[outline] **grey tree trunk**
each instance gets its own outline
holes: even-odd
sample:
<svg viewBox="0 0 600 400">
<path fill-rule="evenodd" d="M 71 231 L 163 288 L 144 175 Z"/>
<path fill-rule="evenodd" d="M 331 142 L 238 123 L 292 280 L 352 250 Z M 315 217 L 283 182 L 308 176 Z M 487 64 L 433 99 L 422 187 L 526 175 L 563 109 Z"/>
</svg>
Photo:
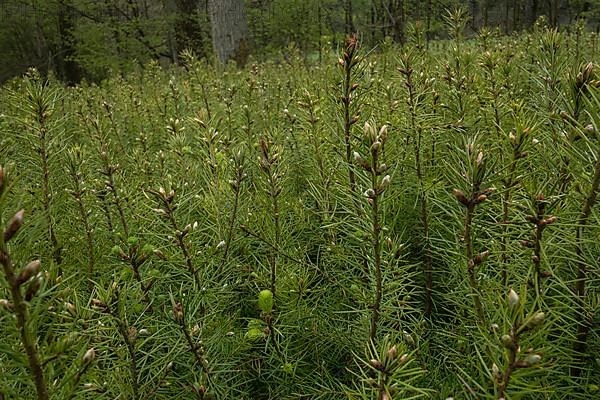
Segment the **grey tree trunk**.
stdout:
<svg viewBox="0 0 600 400">
<path fill-rule="evenodd" d="M 247 59 L 249 53 L 248 32 L 248 27 L 245 9 L 243 0 L 208 0 L 208 7 L 211 23 L 212 40 L 215 53 L 221 62 L 225 63 L 231 60 L 235 60 L 238 65 L 244 65 Z"/>
</svg>

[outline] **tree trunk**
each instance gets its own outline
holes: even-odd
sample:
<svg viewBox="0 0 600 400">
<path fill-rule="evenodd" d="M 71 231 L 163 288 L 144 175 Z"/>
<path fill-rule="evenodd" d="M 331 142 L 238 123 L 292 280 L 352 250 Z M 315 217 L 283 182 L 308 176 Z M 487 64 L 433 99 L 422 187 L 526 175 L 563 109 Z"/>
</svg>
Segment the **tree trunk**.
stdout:
<svg viewBox="0 0 600 400">
<path fill-rule="evenodd" d="M 246 62 L 249 54 L 248 29 L 245 8 L 243 0 L 208 0 L 208 6 L 211 22 L 212 40 L 214 49 L 217 56 L 222 63 L 226 63 L 230 60 L 235 60 L 238 66 L 243 66 Z"/>
</svg>

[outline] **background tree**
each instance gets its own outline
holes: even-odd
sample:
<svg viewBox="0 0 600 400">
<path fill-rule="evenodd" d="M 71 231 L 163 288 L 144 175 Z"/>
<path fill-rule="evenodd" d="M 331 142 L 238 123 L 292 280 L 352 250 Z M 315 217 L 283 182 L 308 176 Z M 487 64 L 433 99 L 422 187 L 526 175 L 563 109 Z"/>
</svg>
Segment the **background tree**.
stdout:
<svg viewBox="0 0 600 400">
<path fill-rule="evenodd" d="M 211 23 L 212 41 L 214 50 L 220 61 L 224 63 L 232 59 L 236 61 L 239 65 L 244 65 L 249 54 L 248 29 L 244 1 L 242 0 L 208 0 L 208 7 Z"/>
<path fill-rule="evenodd" d="M 174 25 L 177 55 L 184 50 L 191 50 L 195 52 L 197 56 L 201 58 L 207 56 L 208 52 L 206 48 L 207 40 L 210 36 L 210 32 L 204 31 L 203 26 L 208 26 L 208 15 L 202 12 L 202 8 L 206 9 L 208 1 L 206 0 L 201 1 L 197 0 L 174 0 L 176 11 Z"/>
</svg>

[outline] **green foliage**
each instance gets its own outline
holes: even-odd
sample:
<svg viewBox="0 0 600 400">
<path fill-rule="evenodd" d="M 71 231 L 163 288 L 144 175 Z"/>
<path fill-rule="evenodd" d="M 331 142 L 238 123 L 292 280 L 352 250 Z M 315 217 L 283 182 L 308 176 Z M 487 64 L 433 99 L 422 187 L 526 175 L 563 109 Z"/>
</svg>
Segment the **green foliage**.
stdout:
<svg viewBox="0 0 600 400">
<path fill-rule="evenodd" d="M 135 72 L 146 67 L 151 60 L 164 66 L 185 63 L 185 54 L 191 53 L 211 63 L 213 59 L 212 30 L 207 0 L 118 0 L 104 1 L 82 0 L 4 0 L 0 9 L 0 51 L 3 56 L 0 60 L 0 83 L 22 74 L 33 65 L 44 75 L 52 74 L 68 84 L 75 84 L 84 80 L 98 83 L 114 74 Z M 249 53 L 253 60 L 277 59 L 281 63 L 295 63 L 297 57 L 307 61 L 320 61 L 341 45 L 346 34 L 357 32 L 364 43 L 374 46 L 384 43 L 409 43 L 416 41 L 420 47 L 436 46 L 431 39 L 444 39 L 457 33 L 448 30 L 446 24 L 449 14 L 444 10 L 461 10 L 462 17 L 455 28 L 462 27 L 461 36 L 473 37 L 481 27 L 491 30 L 502 30 L 507 33 L 539 26 L 542 19 L 557 27 L 577 22 L 575 31 L 584 29 L 595 30 L 600 20 L 600 5 L 599 1 L 563 0 L 541 1 L 527 0 L 516 1 L 402 0 L 368 1 L 361 0 L 235 0 L 244 3 L 249 35 L 243 46 L 244 57 Z"/>
<path fill-rule="evenodd" d="M 600 290 L 598 225 L 600 94 L 593 35 L 580 31 L 558 32 L 541 26 L 520 36 L 501 37 L 489 29 L 468 40 L 462 12 L 446 18 L 453 39 L 425 44 L 417 26 L 403 49 L 388 41 L 376 53 L 353 36 L 336 56 L 325 53 L 321 64 L 307 65 L 296 55 L 286 63 L 254 64 L 243 70 L 213 68 L 189 51 L 182 67 L 162 68 L 154 61 L 135 73 L 110 75 L 101 83 L 69 87 L 34 73 L 8 83 L 0 94 L 0 239 L 3 268 L 0 280 L 0 398 L 34 398 L 41 381 L 24 349 L 37 353 L 44 382 L 51 398 L 350 399 L 466 398 L 471 399 L 592 399 L 598 396 L 600 338 L 597 330 Z"/>
</svg>

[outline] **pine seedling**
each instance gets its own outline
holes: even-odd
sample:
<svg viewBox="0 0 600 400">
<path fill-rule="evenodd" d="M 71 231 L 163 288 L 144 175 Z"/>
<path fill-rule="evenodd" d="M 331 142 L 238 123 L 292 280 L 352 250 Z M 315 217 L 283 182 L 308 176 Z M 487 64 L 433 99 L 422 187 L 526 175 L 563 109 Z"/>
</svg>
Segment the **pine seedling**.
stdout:
<svg viewBox="0 0 600 400">
<path fill-rule="evenodd" d="M 464 226 L 463 234 L 467 263 L 466 270 L 473 297 L 474 309 L 480 324 L 485 324 L 485 315 L 480 293 L 476 267 L 483 263 L 489 254 L 489 251 L 484 251 L 478 254 L 474 251 L 473 220 L 476 209 L 484 202 L 488 200 L 488 196 L 495 190 L 492 188 L 484 188 L 488 172 L 485 156 L 483 151 L 477 151 L 473 143 L 469 143 L 466 148 L 467 164 L 468 162 L 466 176 L 469 187 L 467 195 L 461 190 L 456 188 L 452 191 L 454 196 L 464 208 Z"/>
<path fill-rule="evenodd" d="M 415 21 L 408 26 L 409 42 L 413 45 L 415 49 L 421 52 L 428 46 L 427 39 L 427 28 L 422 21 Z"/>
<path fill-rule="evenodd" d="M 465 54 L 463 47 L 464 34 L 469 18 L 468 14 L 464 8 L 456 8 L 452 10 L 446 10 L 444 18 L 448 32 L 453 40 L 452 53 L 453 57 L 452 64 L 446 63 L 444 67 L 446 73 L 444 79 L 447 83 L 451 92 L 455 97 L 457 106 L 456 113 L 457 119 L 460 123 L 465 119 L 467 90 L 470 83 L 467 74 Z"/>
<path fill-rule="evenodd" d="M 226 119 L 225 124 L 227 128 L 227 142 L 230 143 L 233 141 L 235 129 L 234 123 L 233 112 L 233 106 L 235 97 L 238 90 L 238 86 L 230 86 L 226 91 L 226 95 L 224 99 Z"/>
<path fill-rule="evenodd" d="M 278 146 L 274 146 L 264 138 L 261 138 L 259 142 L 260 151 L 259 160 L 260 169 L 265 177 L 267 185 L 265 189 L 270 199 L 271 205 L 271 213 L 274 230 L 274 235 L 273 240 L 277 247 L 281 244 L 280 210 L 280 197 L 282 190 L 281 181 L 283 173 L 279 165 L 281 154 L 281 150 Z M 270 289 L 275 295 L 276 291 L 277 262 L 279 255 L 276 251 L 269 256 L 271 265 L 270 284 Z"/>
<path fill-rule="evenodd" d="M 388 136 L 388 129 L 386 125 L 382 126 L 379 131 L 373 126 L 366 122 L 364 128 L 364 138 L 366 143 L 369 147 L 369 155 L 367 159 L 363 158 L 358 152 L 354 152 L 354 160 L 370 178 L 370 187 L 366 190 L 364 194 L 371 210 L 371 230 L 370 235 L 372 256 L 374 265 L 372 269 L 373 279 L 375 285 L 369 336 L 369 342 L 375 342 L 377 333 L 381 305 L 383 293 L 382 260 L 382 233 L 383 225 L 381 207 L 382 196 L 391 182 L 391 176 L 386 174 L 388 168 L 382 159 L 383 149 Z"/>
<path fill-rule="evenodd" d="M 581 114 L 585 109 L 585 100 L 589 93 L 591 84 L 598 85 L 598 81 L 596 79 L 595 81 L 594 66 L 593 62 L 589 62 L 578 71 L 572 83 L 572 111 L 569 119 L 571 123 L 576 124 L 579 122 Z"/>
<path fill-rule="evenodd" d="M 155 254 L 162 255 L 159 250 L 155 250 L 153 246 L 148 244 L 142 246 L 137 237 L 132 236 L 127 239 L 127 251 L 125 251 L 118 245 L 113 246 L 111 251 L 113 256 L 117 257 L 121 261 L 126 264 L 132 273 L 134 278 L 139 285 L 144 301 L 149 307 L 151 303 L 149 293 L 157 279 L 146 280 L 142 276 L 141 267 L 149 261 L 150 257 Z"/>
<path fill-rule="evenodd" d="M 547 215 L 548 202 L 542 193 L 535 195 L 533 203 L 534 213 L 526 216 L 526 220 L 534 226 L 533 234 L 531 240 L 524 240 L 520 243 L 525 247 L 533 250 L 532 260 L 534 268 L 534 286 L 536 290 L 536 296 L 541 296 L 543 292 L 543 279 L 550 276 L 550 272 L 542 270 L 542 261 L 543 253 L 542 249 L 543 237 L 543 233 L 546 228 L 557 221 L 557 217 L 552 215 Z"/>
<path fill-rule="evenodd" d="M 128 223 L 125 214 L 123 200 L 116 182 L 116 173 L 120 170 L 120 165 L 112 160 L 109 154 L 109 145 L 104 134 L 103 135 L 98 118 L 95 118 L 90 121 L 93 126 L 94 127 L 99 146 L 99 155 L 101 163 L 100 174 L 104 175 L 103 189 L 105 189 L 107 193 L 111 195 L 113 204 L 117 210 L 122 229 L 125 237 L 130 237 L 130 232 Z M 107 215 L 111 215 L 107 206 L 106 211 Z"/>
<path fill-rule="evenodd" d="M 184 336 L 190 351 L 203 373 L 203 377 L 208 387 L 203 384 L 196 389 L 200 399 L 204 399 L 206 400 L 213 399 L 213 395 L 209 391 L 212 384 L 212 371 L 209 364 L 202 341 L 198 341 L 193 337 L 201 335 L 201 327 L 197 324 L 191 330 L 186 319 L 186 314 L 185 309 L 181 302 L 178 302 L 173 305 L 172 311 L 173 319 L 180 329 Z"/>
<path fill-rule="evenodd" d="M 66 398 L 70 400 L 76 396 L 76 389 L 81 381 L 81 380 L 85 375 L 94 362 L 96 357 L 96 350 L 92 347 L 87 349 L 81 358 L 80 363 L 74 376 L 70 377 L 72 387 L 71 392 Z"/>
<path fill-rule="evenodd" d="M 321 118 L 320 120 L 321 109 L 319 97 L 305 89 L 302 94 L 301 98 L 297 103 L 300 110 L 300 116 L 301 124 L 309 139 L 312 152 L 311 153 L 318 176 L 318 180 L 315 185 L 318 191 L 314 196 L 316 207 L 321 222 L 328 223 L 332 218 L 331 189 L 332 175 L 329 171 L 324 146 L 324 139 L 320 127 Z M 335 243 L 335 232 L 330 228 L 330 238 L 332 243 Z"/>
<path fill-rule="evenodd" d="M 544 89 L 546 100 L 546 108 L 549 115 L 557 113 L 557 101 L 560 94 L 560 84 L 562 75 L 565 68 L 565 58 L 562 51 L 562 37 L 558 31 L 553 29 L 547 29 L 539 35 L 539 55 L 538 57 L 541 75 L 540 80 Z"/>
<path fill-rule="evenodd" d="M 300 115 L 301 119 L 306 123 L 306 129 L 308 136 L 312 142 L 312 149 L 314 152 L 315 161 L 322 181 L 327 180 L 322 176 L 327 173 L 322 147 L 323 147 L 323 139 L 320 134 L 319 127 L 321 121 L 320 114 L 321 113 L 320 98 L 316 95 L 311 93 L 305 89 L 302 94 L 301 100 L 298 100 L 298 106 L 302 112 Z"/>
<path fill-rule="evenodd" d="M 112 104 L 106 101 L 102 101 L 102 106 L 108 118 L 110 125 L 110 129 L 116 137 L 117 142 L 119 146 L 117 152 L 118 153 L 124 154 L 125 149 L 127 149 L 127 145 L 121 131 L 117 125 L 116 120 L 114 114 L 114 108 Z"/>
<path fill-rule="evenodd" d="M 126 294 L 121 291 L 121 285 L 114 281 L 109 289 L 100 294 L 100 298 L 94 298 L 91 302 L 93 308 L 98 312 L 108 317 L 114 325 L 119 336 L 120 345 L 111 344 L 111 350 L 126 362 L 129 378 L 125 388 L 126 392 L 119 393 L 135 400 L 152 398 L 173 370 L 173 361 L 162 364 L 159 368 L 148 363 L 148 356 L 156 352 L 156 348 L 148 351 L 144 349 L 147 337 L 150 333 L 148 329 L 144 328 L 139 329 L 136 325 L 142 320 L 138 317 L 133 324 L 130 320 Z M 149 377 L 155 378 L 153 386 L 148 386 Z M 127 355 L 120 355 L 124 347 Z"/>
<path fill-rule="evenodd" d="M 182 185 L 188 181 L 184 178 L 190 176 L 194 173 L 195 164 L 195 160 L 191 162 L 187 161 L 194 156 L 194 150 L 186 132 L 185 121 L 177 118 L 169 118 L 166 128 L 168 133 L 166 146 L 164 147 L 165 151 L 159 150 L 159 157 L 163 157 L 172 162 L 172 167 L 176 168 L 179 172 L 181 177 L 184 177 Z M 163 165 L 162 178 L 169 181 L 172 180 L 172 170 L 170 170 Z M 209 171 L 216 175 L 217 167 L 216 163 L 209 163 Z M 209 181 L 210 186 L 216 186 L 215 182 Z"/>
<path fill-rule="evenodd" d="M 244 103 L 242 107 L 242 124 L 241 128 L 245 134 L 247 139 L 250 143 L 255 140 L 253 135 L 255 120 L 251 106 L 256 103 L 256 100 L 260 98 L 257 92 L 259 91 L 256 73 L 257 71 L 254 65 L 251 71 L 251 76 L 246 79 L 246 89 L 244 95 Z"/>
<path fill-rule="evenodd" d="M 169 118 L 165 127 L 167 132 L 169 136 L 170 142 L 174 144 L 171 147 L 174 153 L 181 158 L 185 154 L 181 146 L 177 146 L 185 141 L 185 129 L 184 122 L 178 118 Z"/>
<path fill-rule="evenodd" d="M 206 76 L 201 76 L 200 73 L 206 71 L 206 70 L 193 52 L 188 49 L 186 49 L 181 52 L 181 57 L 188 72 L 191 72 L 201 89 L 202 93 L 202 98 L 206 114 L 207 114 L 208 120 L 212 120 L 212 109 L 210 105 L 206 81 L 208 80 Z"/>
<path fill-rule="evenodd" d="M 505 360 L 503 367 L 499 367 L 497 364 L 493 363 L 491 367 L 491 374 L 493 379 L 497 400 L 505 400 L 509 391 L 509 387 L 514 374 L 517 370 L 535 368 L 542 361 L 542 355 L 532 349 L 523 350 L 521 346 L 521 342 L 528 333 L 539 328 L 543 324 L 546 314 L 542 311 L 535 311 L 525 314 L 524 305 L 518 293 L 511 288 L 507 296 L 506 304 L 510 321 L 508 333 L 503 334 L 499 339 L 505 350 Z"/>
<path fill-rule="evenodd" d="M 153 181 L 154 171 L 151 155 L 149 150 L 150 142 L 149 136 L 145 132 L 140 132 L 133 140 L 135 146 L 133 146 L 132 157 L 135 162 L 134 170 L 140 170 L 144 179 L 143 185 L 149 185 Z"/>
<path fill-rule="evenodd" d="M 247 103 L 242 106 L 243 118 L 243 124 L 241 128 L 244 132 L 249 141 L 254 139 L 253 134 L 253 127 L 255 123 L 250 107 Z"/>
<path fill-rule="evenodd" d="M 592 215 L 593 210 L 597 203 L 598 194 L 600 193 L 600 147 L 598 147 L 597 139 L 593 141 L 589 138 L 584 137 L 592 154 L 590 158 L 593 160 L 591 172 L 591 184 L 588 190 L 585 194 L 585 198 L 576 224 L 575 257 L 577 268 L 577 274 L 575 282 L 576 308 L 576 314 L 577 318 L 580 322 L 577 327 L 576 339 L 574 345 L 574 349 L 578 357 L 582 357 L 586 353 L 587 345 L 587 339 L 593 323 L 592 318 L 593 313 L 587 313 L 586 308 L 587 298 L 586 285 L 588 284 L 590 263 L 587 259 L 585 252 L 585 233 L 589 226 L 589 220 Z M 590 105 L 595 111 L 600 110 L 600 100 L 597 90 L 591 93 Z M 571 370 L 572 376 L 579 376 L 582 369 L 578 366 L 574 366 Z M 592 127 L 594 134 L 597 130 L 599 125 L 596 116 L 598 114 L 594 114 Z M 585 167 L 589 168 L 590 164 Z"/>
<path fill-rule="evenodd" d="M 502 235 L 500 244 L 501 260 L 501 271 L 502 281 L 504 286 L 508 285 L 509 278 L 508 274 L 509 260 L 508 248 L 509 234 L 511 225 L 510 216 L 510 209 L 513 194 L 520 182 L 520 178 L 518 174 L 519 168 L 523 160 L 528 156 L 527 143 L 530 141 L 532 129 L 528 127 L 521 127 L 517 120 L 517 125 L 516 129 L 508 134 L 508 142 L 511 148 L 510 157 L 506 171 L 502 179 L 503 190 L 502 195 Z"/>
<path fill-rule="evenodd" d="M 93 283 L 95 262 L 94 239 L 94 231 L 89 219 L 90 212 L 85 201 L 85 197 L 87 189 L 83 174 L 84 157 L 82 147 L 75 146 L 69 152 L 67 158 L 67 168 L 69 176 L 71 179 L 71 188 L 66 190 L 72 196 L 77 205 L 77 209 L 79 214 L 79 218 L 85 232 L 88 262 L 87 265 L 88 290 L 92 291 Z"/>
<path fill-rule="evenodd" d="M 428 397 L 429 391 L 416 387 L 414 383 L 422 373 L 420 369 L 411 365 L 415 358 L 410 354 L 402 351 L 402 345 L 394 344 L 387 335 L 379 346 L 372 344 L 368 347 L 367 360 L 360 360 L 361 373 L 356 376 L 361 380 L 362 386 L 358 394 L 352 393 L 352 398 L 384 400 L 404 399 L 409 398 L 414 399 Z"/>
<path fill-rule="evenodd" d="M 49 400 L 49 394 L 47 384 L 45 380 L 40 350 L 37 343 L 37 333 L 34 329 L 34 325 L 30 320 L 30 314 L 28 308 L 28 303 L 36 294 L 40 288 L 42 276 L 40 272 L 41 264 L 40 260 L 35 260 L 29 263 L 24 268 L 17 269 L 12 260 L 10 250 L 8 245 L 22 227 L 24 222 L 24 210 L 20 210 L 6 223 L 2 218 L 2 213 L 0 213 L 0 228 L 2 232 L 0 239 L 0 261 L 11 296 L 10 300 L 0 298 L 0 306 L 15 314 L 16 326 L 20 334 L 22 344 L 26 353 L 30 374 L 35 385 L 38 400 Z M 3 202 L 4 192 L 8 192 L 8 177 L 5 170 L 0 165 L 0 202 Z"/>
<path fill-rule="evenodd" d="M 576 65 L 581 62 L 582 52 L 582 44 L 583 38 L 585 31 L 585 27 L 586 21 L 582 18 L 578 18 L 576 22 L 574 27 L 575 33 L 575 58 L 574 60 Z"/>
<path fill-rule="evenodd" d="M 289 103 L 283 111 L 286 121 L 285 125 L 287 133 L 285 137 L 288 139 L 284 143 L 289 142 L 288 146 L 291 156 L 289 162 L 291 166 L 290 177 L 290 186 L 295 188 L 302 187 L 306 178 L 303 173 L 304 168 L 302 146 L 304 144 L 299 141 L 295 133 L 298 122 L 298 115 L 292 112 L 288 109 Z"/>
<path fill-rule="evenodd" d="M 61 140 L 61 130 L 56 124 L 56 119 L 54 118 L 56 102 L 58 101 L 58 92 L 50 87 L 49 83 L 43 81 L 36 70 L 30 70 L 25 82 L 26 97 L 25 102 L 25 108 L 28 113 L 27 118 L 24 122 L 31 131 L 30 140 L 38 158 L 34 161 L 41 175 L 40 185 L 41 189 L 39 196 L 48 234 L 48 238 L 54 262 L 59 266 L 62 262 L 62 247 L 57 238 L 55 229 L 56 223 L 53 213 L 53 206 L 55 194 L 52 188 L 51 176 L 53 161 L 58 151 L 57 147 Z"/>
<path fill-rule="evenodd" d="M 108 232 L 113 238 L 116 233 L 114 227 L 114 225 L 110 209 L 110 201 L 108 197 L 109 193 L 105 186 L 100 183 L 99 180 L 95 180 L 95 185 L 97 188 L 95 191 L 97 200 L 100 204 L 101 210 L 106 220 L 106 225 Z"/>
<path fill-rule="evenodd" d="M 176 79 L 175 76 L 171 76 L 168 83 L 169 87 L 169 96 L 172 102 L 173 106 L 173 113 L 176 119 L 181 115 L 181 110 L 180 106 L 183 95 L 182 94 Z"/>
<path fill-rule="evenodd" d="M 159 203 L 159 208 L 154 209 L 154 211 L 167 221 L 172 228 L 176 244 L 184 258 L 186 267 L 190 276 L 192 276 L 197 287 L 201 286 L 200 278 L 199 278 L 197 270 L 193 262 L 192 255 L 190 252 L 190 246 L 186 237 L 193 228 L 191 224 L 181 227 L 180 223 L 175 216 L 175 212 L 178 207 L 177 203 L 175 201 L 176 193 L 174 189 L 168 191 L 161 186 L 158 191 L 150 190 L 146 192 L 153 194 Z"/>
<path fill-rule="evenodd" d="M 208 184 L 211 188 L 219 188 L 219 154 L 217 145 L 221 138 L 219 132 L 215 129 L 207 125 L 203 120 L 197 117 L 194 120 L 198 126 L 203 131 L 202 142 L 206 155 L 206 160 L 205 162 L 210 172 L 210 176 Z"/>
<path fill-rule="evenodd" d="M 229 180 L 229 185 L 233 193 L 233 208 L 229 220 L 227 230 L 227 234 L 224 245 L 223 252 L 223 262 L 227 262 L 231 245 L 234 239 L 236 222 L 238 217 L 241 190 L 243 181 L 248 177 L 245 171 L 245 152 L 242 148 L 238 150 L 233 152 L 232 161 L 234 170 L 233 179 Z"/>
<path fill-rule="evenodd" d="M 120 291 L 117 285 L 113 283 L 111 297 L 109 302 L 105 304 L 101 304 L 103 311 L 112 317 L 117 326 L 118 333 L 120 334 L 122 340 L 126 347 L 128 355 L 129 371 L 131 383 L 131 388 L 134 400 L 142 399 L 140 391 L 140 367 L 138 363 L 138 353 L 136 347 L 138 339 L 138 331 L 135 326 L 131 326 L 123 314 Z"/>
<path fill-rule="evenodd" d="M 169 376 L 173 371 L 173 367 L 174 363 L 170 360 L 164 368 L 161 373 L 158 377 L 157 381 L 153 388 L 150 390 L 146 396 L 146 398 L 154 398 L 157 392 L 163 385 L 167 386 L 167 380 Z"/>
<path fill-rule="evenodd" d="M 502 127 L 502 121 L 501 116 L 502 112 L 501 107 L 501 96 L 503 93 L 503 87 L 500 80 L 500 77 L 497 76 L 500 64 L 499 52 L 494 52 L 486 51 L 482 56 L 479 65 L 483 70 L 485 79 L 488 84 L 486 88 L 487 93 L 491 100 L 491 107 L 493 111 L 493 118 L 495 131 L 498 137 L 501 137 Z"/>
<path fill-rule="evenodd" d="M 341 93 L 339 100 L 341 107 L 343 136 L 345 149 L 345 161 L 348 167 L 348 176 L 351 194 L 358 195 L 355 172 L 352 164 L 352 159 L 354 148 L 354 137 L 352 129 L 359 119 L 359 93 L 357 91 L 361 74 L 361 66 L 363 58 L 360 52 L 360 43 L 357 35 L 354 34 L 346 39 L 342 57 L 338 59 L 338 64 L 342 74 L 340 87 Z"/>
<path fill-rule="evenodd" d="M 424 87 L 420 87 L 415 79 L 413 66 L 414 62 L 414 55 L 410 50 L 402 54 L 400 61 L 400 66 L 399 70 L 403 77 L 405 86 L 408 92 L 408 101 L 410 120 L 410 127 L 412 132 L 416 133 L 414 140 L 414 148 L 415 170 L 419 188 L 418 191 L 418 201 L 420 205 L 420 216 L 424 247 L 423 252 L 423 273 L 425 285 L 425 307 L 424 311 L 425 317 L 431 317 L 433 303 L 432 296 L 434 287 L 433 276 L 433 266 L 432 251 L 430 239 L 430 212 L 428 202 L 428 195 L 425 188 L 425 182 L 426 178 L 424 168 L 422 144 L 423 136 L 423 123 L 420 117 L 419 113 L 423 106 L 426 98 L 429 81 L 422 83 Z"/>
<path fill-rule="evenodd" d="M 480 46 L 485 56 L 489 52 L 490 46 L 491 46 L 496 35 L 495 34 L 496 32 L 485 24 L 477 31 L 477 38 Z"/>
<path fill-rule="evenodd" d="M 452 9 L 446 9 L 443 17 L 446 24 L 446 28 L 448 33 L 453 40 L 454 41 L 455 49 L 460 54 L 460 47 L 464 40 L 464 36 L 466 27 L 470 19 L 470 17 L 465 9 L 461 7 L 456 7 Z"/>
</svg>

